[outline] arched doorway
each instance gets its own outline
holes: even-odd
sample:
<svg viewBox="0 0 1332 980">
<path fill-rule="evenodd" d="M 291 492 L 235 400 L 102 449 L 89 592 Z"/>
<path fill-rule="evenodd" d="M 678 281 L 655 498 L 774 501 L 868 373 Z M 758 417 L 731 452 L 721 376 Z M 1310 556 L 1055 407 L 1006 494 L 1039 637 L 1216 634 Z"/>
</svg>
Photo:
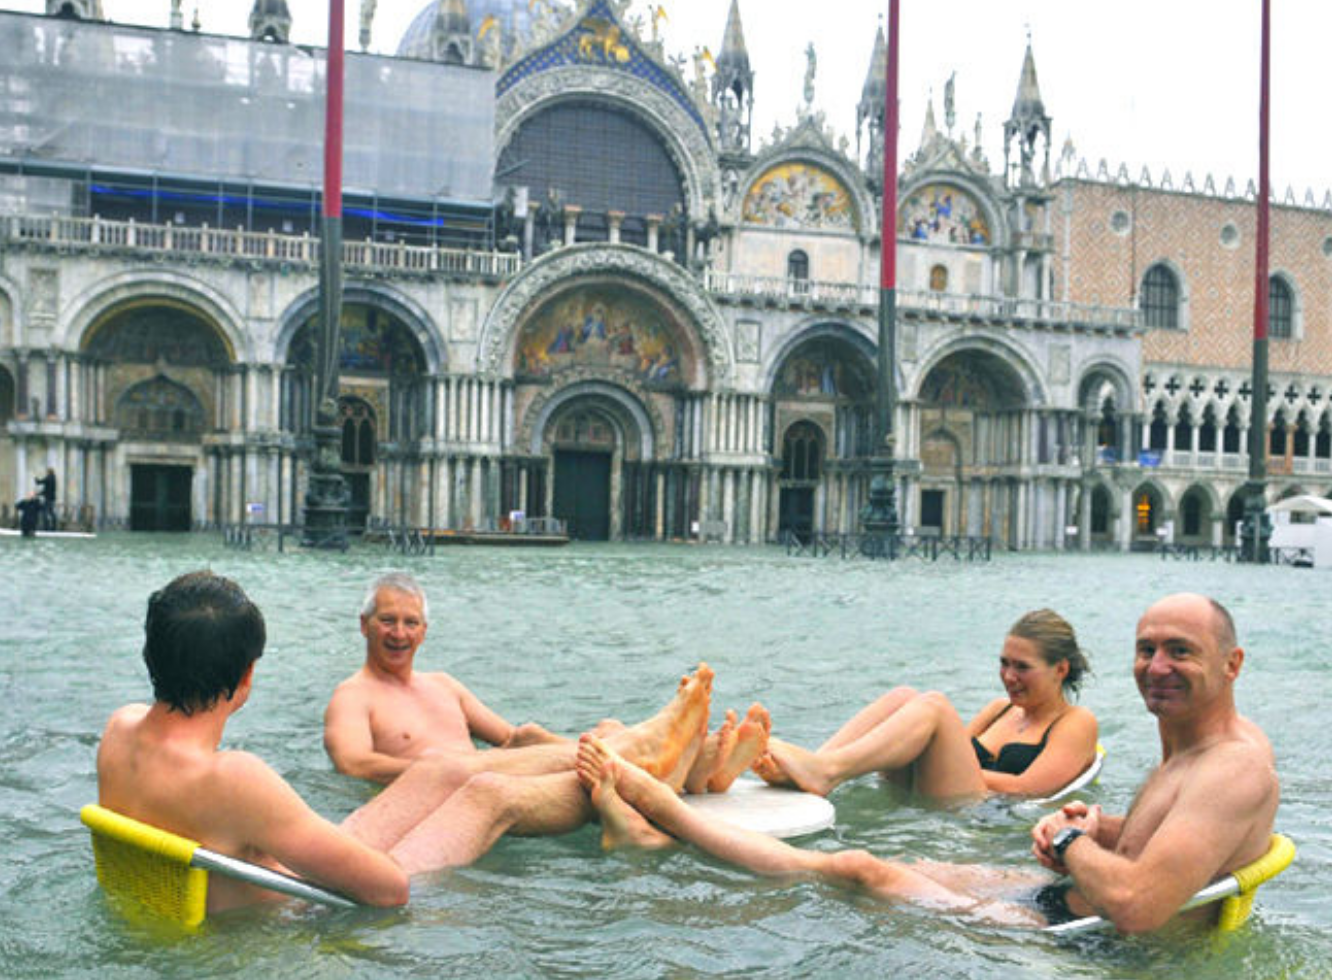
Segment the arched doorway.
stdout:
<svg viewBox="0 0 1332 980">
<path fill-rule="evenodd" d="M 811 421 L 801 420 L 788 427 L 782 441 L 781 466 L 779 481 L 779 506 L 778 533 L 783 536 L 789 531 L 803 542 L 808 541 L 814 529 L 815 498 L 822 471 L 825 451 L 825 440 L 821 429 Z"/>
<path fill-rule="evenodd" d="M 641 511 L 649 508 L 647 481 L 638 479 L 643 452 L 643 421 L 640 407 L 629 393 L 607 387 L 605 391 L 591 390 L 574 394 L 550 413 L 542 443 L 550 464 L 550 513 L 565 522 L 569 535 L 577 540 L 598 541 L 637 535 Z"/>
<path fill-rule="evenodd" d="M 92 360 L 105 362 L 107 403 L 111 406 L 111 421 L 120 434 L 116 461 L 124 482 L 109 494 L 134 531 L 188 531 L 198 522 L 218 519 L 224 511 L 219 487 L 196 475 L 204 461 L 202 445 L 204 433 L 217 429 L 225 415 L 227 373 L 233 361 L 230 346 L 214 323 L 194 308 L 178 301 L 148 296 L 114 307 L 91 325 L 83 341 L 83 350 Z M 206 513 L 207 490 L 212 490 L 213 514 Z"/>
<path fill-rule="evenodd" d="M 863 471 L 856 462 L 870 455 L 872 444 L 874 393 L 874 366 L 866 349 L 838 325 L 815 327 L 775 364 L 772 386 L 772 423 L 775 436 L 772 452 L 781 467 L 776 476 L 776 524 L 779 533 L 789 530 L 802 536 L 819 531 L 851 531 L 866 496 Z"/>
<path fill-rule="evenodd" d="M 1114 538 L 1114 519 L 1115 515 L 1113 498 L 1110 491 L 1105 485 L 1098 483 L 1092 487 L 1090 503 L 1090 540 L 1093 548 L 1113 548 Z"/>
<path fill-rule="evenodd" d="M 940 523 L 926 524 L 923 510 L 913 522 L 922 527 L 945 527 L 950 519 L 957 522 L 955 533 L 990 536 L 1012 547 L 1021 547 L 1017 480 L 995 478 L 1016 476 L 1025 460 L 1023 417 L 1028 401 L 1027 388 L 1015 367 L 991 351 L 967 347 L 947 355 L 931 368 L 921 383 L 919 394 L 919 455 L 922 465 L 920 507 L 930 506 L 929 518 Z"/>
<path fill-rule="evenodd" d="M 1197 545 L 1209 545 L 1212 541 L 1212 508 L 1211 499 L 1207 492 L 1200 487 L 1195 486 L 1188 489 L 1180 499 L 1176 527 L 1176 540 L 1182 543 Z"/>
<path fill-rule="evenodd" d="M 1149 484 L 1142 484 L 1133 493 L 1133 525 L 1132 548 L 1136 550 L 1150 550 L 1156 548 L 1159 542 L 1158 529 L 1162 527 L 1165 519 L 1163 498 L 1157 488 Z"/>
</svg>

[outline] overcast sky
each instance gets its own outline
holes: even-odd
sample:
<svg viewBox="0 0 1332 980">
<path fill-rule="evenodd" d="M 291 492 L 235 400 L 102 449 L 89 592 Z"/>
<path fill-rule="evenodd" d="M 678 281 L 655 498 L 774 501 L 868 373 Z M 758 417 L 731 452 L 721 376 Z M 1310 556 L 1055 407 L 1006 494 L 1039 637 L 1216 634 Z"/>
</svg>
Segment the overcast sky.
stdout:
<svg viewBox="0 0 1332 980">
<path fill-rule="evenodd" d="M 1260 0 L 901 0 L 901 156 L 918 146 L 926 104 L 933 93 L 936 117 L 943 127 L 943 85 L 955 71 L 956 129 L 972 140 L 978 113 L 982 118 L 983 145 L 995 171 L 1003 164 L 1002 123 L 1010 115 L 1027 38 L 1031 39 L 1046 110 L 1053 119 L 1055 157 L 1068 137 L 1094 170 L 1104 157 L 1113 172 L 1124 162 L 1135 180 L 1145 164 L 1157 182 L 1168 167 L 1177 188 L 1188 171 L 1199 185 L 1210 172 L 1220 189 L 1231 175 L 1240 187 L 1257 177 Z M 876 28 L 887 10 L 887 0 L 740 0 L 742 20 L 756 82 L 755 137 L 767 137 L 775 123 L 791 124 L 802 101 L 806 43 L 813 42 L 818 57 L 814 105 L 855 145 L 855 109 L 866 76 Z M 1332 132 L 1327 60 L 1332 49 L 1332 0 L 1273 0 L 1271 171 L 1274 190 L 1281 196 L 1292 185 L 1300 201 L 1311 188 L 1319 204 L 1332 186 Z M 657 0 L 668 14 L 660 26 L 668 51 L 689 54 L 699 45 L 719 50 L 730 0 Z M 426 0 L 377 0 L 371 50 L 390 54 Z M 250 0 L 183 0 L 187 25 L 197 5 L 203 31 L 246 35 Z M 327 0 L 287 0 L 293 16 L 293 41 L 323 46 L 327 36 Z M 166 26 L 171 0 L 102 0 L 105 14 L 118 22 Z M 360 0 L 345 0 L 348 47 L 357 46 Z M 42 11 L 43 0 L 0 0 L 0 8 Z M 648 10 L 647 0 L 634 0 L 631 12 Z"/>
</svg>

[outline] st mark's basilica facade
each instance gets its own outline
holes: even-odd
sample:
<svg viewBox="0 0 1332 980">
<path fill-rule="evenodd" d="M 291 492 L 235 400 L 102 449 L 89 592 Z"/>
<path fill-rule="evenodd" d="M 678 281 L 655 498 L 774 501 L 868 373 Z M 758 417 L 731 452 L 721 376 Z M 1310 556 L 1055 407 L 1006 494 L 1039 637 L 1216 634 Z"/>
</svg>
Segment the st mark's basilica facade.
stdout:
<svg viewBox="0 0 1332 980">
<path fill-rule="evenodd" d="M 867 44 L 855 142 L 836 136 L 813 106 L 813 62 L 803 104 L 770 136 L 751 132 L 755 91 L 738 0 L 732 0 L 716 60 L 668 58 L 656 30 L 617 1 L 438 0 L 423 7 L 392 56 L 348 52 L 344 291 L 338 408 L 353 520 L 453 529 L 498 527 L 511 512 L 565 518 L 576 538 L 676 540 L 709 528 L 729 543 L 857 529 L 868 487 L 876 377 L 885 43 Z M 248 39 L 205 34 L 182 24 L 135 26 L 105 22 L 98 0 L 49 0 L 47 15 L 0 12 L 0 464 L 0 485 L 17 500 L 49 466 L 58 476 L 64 518 L 138 529 L 192 529 L 253 520 L 299 523 L 311 456 L 324 52 L 287 44 L 291 19 L 282 0 L 255 0 Z M 1031 48 L 1013 60 L 1015 97 L 1000 162 L 985 158 L 981 125 L 957 127 L 951 89 L 902 165 L 899 182 L 896 452 L 899 512 L 912 533 L 987 536 L 1000 548 L 1131 548 L 1164 532 L 1183 543 L 1231 542 L 1252 424 L 1267 427 L 1271 497 L 1332 489 L 1332 198 L 1278 196 L 1272 213 L 1271 392 L 1265 421 L 1249 416 L 1254 188 L 1086 164 L 1070 146 L 1054 149 Z"/>
</svg>

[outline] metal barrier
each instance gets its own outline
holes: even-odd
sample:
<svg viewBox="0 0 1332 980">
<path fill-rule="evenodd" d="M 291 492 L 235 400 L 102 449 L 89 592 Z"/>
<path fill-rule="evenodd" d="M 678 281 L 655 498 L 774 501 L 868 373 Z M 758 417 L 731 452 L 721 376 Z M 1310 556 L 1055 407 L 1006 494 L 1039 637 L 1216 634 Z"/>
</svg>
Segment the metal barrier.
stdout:
<svg viewBox="0 0 1332 980">
<path fill-rule="evenodd" d="M 865 532 L 839 533 L 812 533 L 803 538 L 788 529 L 779 540 L 785 547 L 787 556 L 821 558 L 834 554 L 843 559 L 894 560 L 913 557 L 936 562 L 940 557 L 950 557 L 957 561 L 989 561 L 992 557 L 992 542 L 989 537 L 899 534 Z"/>
<path fill-rule="evenodd" d="M 1198 561 L 1206 558 L 1211 561 L 1222 560 L 1229 562 L 1236 561 L 1240 558 L 1238 546 L 1232 545 L 1206 545 L 1179 543 L 1159 543 L 1157 549 L 1163 560 L 1171 558 L 1181 560 Z"/>
</svg>

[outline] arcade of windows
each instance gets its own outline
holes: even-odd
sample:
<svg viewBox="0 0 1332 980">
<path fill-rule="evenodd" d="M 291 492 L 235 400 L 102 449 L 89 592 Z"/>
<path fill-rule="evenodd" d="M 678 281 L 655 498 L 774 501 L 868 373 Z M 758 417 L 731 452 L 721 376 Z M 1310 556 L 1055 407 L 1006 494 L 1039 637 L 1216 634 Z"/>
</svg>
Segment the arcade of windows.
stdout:
<svg viewBox="0 0 1332 980">
<path fill-rule="evenodd" d="M 1164 263 L 1157 263 L 1147 270 L 1141 284 L 1141 308 L 1146 326 L 1164 329 L 1180 329 L 1182 323 L 1181 312 L 1181 287 L 1177 275 Z M 1282 276 L 1272 276 L 1269 280 L 1268 333 L 1270 338 L 1280 340 L 1293 339 L 1296 335 L 1294 294 L 1291 286 Z"/>
</svg>

